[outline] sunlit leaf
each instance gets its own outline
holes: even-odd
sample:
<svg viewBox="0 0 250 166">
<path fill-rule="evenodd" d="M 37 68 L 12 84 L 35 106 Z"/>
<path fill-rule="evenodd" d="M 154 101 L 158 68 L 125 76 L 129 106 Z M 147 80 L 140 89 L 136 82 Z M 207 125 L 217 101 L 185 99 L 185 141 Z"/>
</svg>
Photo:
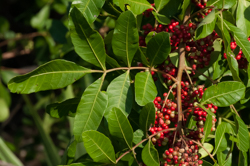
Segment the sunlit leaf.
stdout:
<svg viewBox="0 0 250 166">
<path fill-rule="evenodd" d="M 147 104 L 148 103 L 153 101 L 157 94 L 157 90 L 155 85 L 154 82 L 154 81 L 150 72 L 146 71 L 147 72 L 141 72 L 136 74 L 135 79 L 135 99 L 137 103 L 141 106 L 143 106 Z"/>
<path fill-rule="evenodd" d="M 74 7 L 71 11 L 70 14 L 74 24 L 74 26 L 70 26 L 72 42 L 75 48 L 76 53 L 84 60 L 94 65 L 103 69 L 103 71 L 106 67 L 105 66 L 106 54 L 103 39 L 99 33 L 91 28 L 89 24 L 86 19 L 78 9 Z"/>
<path fill-rule="evenodd" d="M 115 55 L 124 62 L 130 67 L 134 56 L 138 48 L 139 44 L 139 36 L 136 24 L 136 19 L 134 15 L 131 11 L 130 12 L 129 10 L 122 13 L 117 20 L 113 35 L 112 42 L 112 47 Z"/>
<path fill-rule="evenodd" d="M 104 6 L 105 0 L 74 0 L 72 3 L 72 8 L 75 7 L 83 14 L 89 24 L 93 23 L 97 18 L 100 13 L 100 12 L 102 9 L 103 4 Z"/>
<path fill-rule="evenodd" d="M 54 60 L 42 65 L 33 71 L 27 74 L 21 76 L 17 76 L 10 80 L 8 84 L 8 88 L 9 88 L 11 92 L 16 93 L 28 94 L 30 93 L 47 90 L 63 88 L 64 87 L 71 84 L 82 77 L 87 73 L 90 73 L 90 69 L 87 69 L 72 62 L 64 60 L 61 60 L 57 59 L 59 60 Z"/>
<path fill-rule="evenodd" d="M 103 134 L 96 131 L 90 130 L 82 133 L 82 137 L 84 144 L 84 146 L 89 155 L 95 162 L 110 163 L 114 163 L 116 162 L 114 149 L 108 137 L 107 137 Z"/>
<path fill-rule="evenodd" d="M 157 34 L 150 40 L 149 41 L 147 45 L 147 56 L 149 59 L 150 66 L 154 66 L 154 65 L 162 63 L 165 59 L 166 60 L 171 50 L 170 41 L 170 37 L 168 33 L 164 32 L 161 32 Z"/>
<path fill-rule="evenodd" d="M 240 150 L 243 152 L 247 152 L 249 148 L 249 134 L 248 129 L 246 125 L 242 119 L 238 116 L 236 116 L 236 117 L 238 124 L 238 131 L 237 135 L 238 139 L 237 146 L 239 149 Z"/>
<path fill-rule="evenodd" d="M 81 100 L 77 108 L 77 111 L 75 117 L 73 133 L 74 132 L 75 139 L 78 141 L 81 141 L 80 137 L 81 139 L 82 132 L 89 130 L 97 130 L 98 127 L 101 122 L 102 119 L 106 108 L 108 103 L 108 97 L 105 93 L 100 91 L 102 86 L 102 81 L 100 78 L 89 86 L 87 88 L 84 92 L 81 98 Z"/>
<path fill-rule="evenodd" d="M 226 81 L 224 82 L 219 83 L 216 85 L 210 86 L 204 93 L 204 94 L 202 98 L 201 103 L 212 103 L 217 106 L 224 107 L 234 104 L 241 99 L 244 95 L 245 90 L 246 88 L 243 83 L 239 82 L 231 81 Z"/>
<path fill-rule="evenodd" d="M 154 147 L 154 146 L 150 140 L 149 140 L 147 144 L 145 146 L 142 151 L 142 158 L 143 162 L 147 165 L 154 166 L 159 166 L 160 164 L 159 159 L 158 152 Z"/>
<path fill-rule="evenodd" d="M 139 121 L 140 125 L 140 127 L 146 136 L 147 134 L 148 136 L 148 131 L 151 125 L 153 126 L 155 121 L 155 108 L 154 103 L 151 102 L 147 104 L 142 108 L 140 115 Z"/>
<path fill-rule="evenodd" d="M 109 112 L 114 107 L 120 108 L 122 112 L 127 116 L 130 112 L 132 108 L 133 99 L 133 95 L 132 90 L 130 84 L 130 73 L 128 70 L 127 72 L 119 76 L 113 80 L 110 84 L 107 89 L 108 99 L 108 106 L 105 113 L 105 117 L 108 116 Z"/>
<path fill-rule="evenodd" d="M 119 139 L 122 139 L 127 145 L 130 149 L 132 147 L 133 135 L 133 130 L 128 120 L 122 111 L 118 108 L 114 107 L 110 113 L 109 112 L 108 120 L 109 130 L 111 135 Z"/>
</svg>

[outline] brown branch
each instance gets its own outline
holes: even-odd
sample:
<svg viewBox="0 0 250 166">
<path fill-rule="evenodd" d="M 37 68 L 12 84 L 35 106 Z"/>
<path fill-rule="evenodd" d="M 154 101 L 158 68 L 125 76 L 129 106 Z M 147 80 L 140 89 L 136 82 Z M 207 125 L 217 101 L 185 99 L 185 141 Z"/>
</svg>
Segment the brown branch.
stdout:
<svg viewBox="0 0 250 166">
<path fill-rule="evenodd" d="M 188 76 L 189 81 L 192 87 L 194 87 L 192 80 L 188 72 L 187 71 L 186 67 L 184 70 L 185 71 L 187 76 Z"/>
<path fill-rule="evenodd" d="M 16 41 L 24 39 L 31 39 L 38 36 L 45 36 L 48 34 L 46 33 L 38 32 L 34 32 L 29 34 L 24 34 L 20 36 L 18 36 L 14 38 L 6 40 L 0 43 L 0 47 L 2 47 L 6 45 L 10 42 L 12 41 Z"/>
<path fill-rule="evenodd" d="M 120 156 L 118 157 L 120 158 L 117 158 L 116 162 L 117 164 L 119 160 L 127 154 L 131 152 L 132 151 L 134 151 L 134 149 L 144 142 L 150 139 L 156 135 L 163 132 L 168 131 L 174 131 L 177 129 L 175 128 L 167 128 L 169 129 L 165 129 L 149 136 L 149 137 L 144 139 L 137 144 L 129 150 L 124 153 Z"/>
</svg>

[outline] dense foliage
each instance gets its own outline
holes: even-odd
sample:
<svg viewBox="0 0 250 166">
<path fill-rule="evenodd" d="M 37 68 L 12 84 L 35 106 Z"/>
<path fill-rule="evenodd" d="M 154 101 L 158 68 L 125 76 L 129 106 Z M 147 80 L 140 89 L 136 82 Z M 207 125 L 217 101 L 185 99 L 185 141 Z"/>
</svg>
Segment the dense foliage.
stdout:
<svg viewBox="0 0 250 166">
<path fill-rule="evenodd" d="M 157 0 L 153 1 L 141 0 L 80 0 L 72 2 L 69 10 L 68 23 L 70 38 L 68 42 L 74 46 L 74 51 L 85 61 L 82 66 L 75 61 L 57 58 L 41 65 L 30 73 L 12 78 L 8 83 L 8 87 L 12 93 L 27 94 L 48 90 L 60 89 L 72 84 L 86 75 L 93 74 L 97 78 L 85 90 L 82 95 L 46 106 L 46 113 L 55 118 L 62 118 L 66 116 L 74 117 L 73 136 L 66 149 L 61 165 L 83 166 L 104 165 L 134 165 L 163 166 L 237 165 L 247 166 L 249 157 L 249 127 L 243 122 L 250 119 L 240 118 L 245 115 L 249 116 L 248 110 L 250 106 L 249 86 L 250 74 L 250 47 L 248 26 L 250 22 L 249 15 L 250 2 L 243 0 Z M 75 157 L 77 145 L 83 143 L 87 153 L 78 158 Z M 41 26 L 34 21 L 34 25 Z"/>
</svg>

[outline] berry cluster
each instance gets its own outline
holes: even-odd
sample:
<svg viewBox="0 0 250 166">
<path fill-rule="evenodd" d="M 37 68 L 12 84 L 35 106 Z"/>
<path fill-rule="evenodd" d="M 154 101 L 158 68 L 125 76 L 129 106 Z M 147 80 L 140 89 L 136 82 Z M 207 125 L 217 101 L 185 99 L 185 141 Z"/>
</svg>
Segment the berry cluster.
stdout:
<svg viewBox="0 0 250 166">
<path fill-rule="evenodd" d="M 246 69 L 248 65 L 247 59 L 245 58 L 243 53 L 242 50 L 239 50 L 239 51 L 235 58 L 237 61 L 240 69 Z M 235 41 L 233 42 L 231 42 L 230 45 L 231 50 L 234 51 L 236 49 L 237 45 Z M 223 55 L 223 56 L 226 60 L 227 58 L 227 56 L 225 52 Z M 250 37 L 248 37 L 249 42 L 250 41 Z"/>
<path fill-rule="evenodd" d="M 199 149 L 197 145 L 193 145 L 195 144 L 191 141 L 186 141 L 184 144 L 180 142 L 180 141 L 175 144 L 174 148 L 170 148 L 162 154 L 164 161 L 165 159 L 164 166 L 168 166 L 174 164 L 179 164 L 179 166 L 185 166 L 198 165 L 202 165 L 204 161 L 200 160 L 199 161 L 200 155 L 198 152 L 198 148 Z"/>
</svg>

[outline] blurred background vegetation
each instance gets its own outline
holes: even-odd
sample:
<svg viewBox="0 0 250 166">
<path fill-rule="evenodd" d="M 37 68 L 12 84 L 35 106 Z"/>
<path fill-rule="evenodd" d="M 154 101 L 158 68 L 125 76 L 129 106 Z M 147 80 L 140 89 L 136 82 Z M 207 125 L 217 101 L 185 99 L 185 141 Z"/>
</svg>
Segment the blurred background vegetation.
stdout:
<svg viewBox="0 0 250 166">
<path fill-rule="evenodd" d="M 71 0 L 9 0 L 1 0 L 0 5 L 0 96 L 0 166 L 23 165 L 27 166 L 54 165 L 60 164 L 61 160 L 64 160 L 63 156 L 71 154 L 66 150 L 71 139 L 72 120 L 70 117 L 58 118 L 52 118 L 46 111 L 46 106 L 52 103 L 65 101 L 63 100 L 81 95 L 87 85 L 93 82 L 94 79 L 91 73 L 67 88 L 53 91 L 47 91 L 29 95 L 10 94 L 6 85 L 11 78 L 17 75 L 24 74 L 33 70 L 37 67 L 51 60 L 61 58 L 76 62 L 91 68 L 91 66 L 79 58 L 74 51 L 73 45 L 70 40 L 68 28 L 68 12 L 71 4 Z M 77 149 L 76 158 L 86 153 L 82 144 L 76 145 Z M 99 27 L 103 25 L 104 21 L 99 19 L 95 24 Z M 99 30 L 104 34 L 108 29 L 103 28 Z"/>
</svg>

